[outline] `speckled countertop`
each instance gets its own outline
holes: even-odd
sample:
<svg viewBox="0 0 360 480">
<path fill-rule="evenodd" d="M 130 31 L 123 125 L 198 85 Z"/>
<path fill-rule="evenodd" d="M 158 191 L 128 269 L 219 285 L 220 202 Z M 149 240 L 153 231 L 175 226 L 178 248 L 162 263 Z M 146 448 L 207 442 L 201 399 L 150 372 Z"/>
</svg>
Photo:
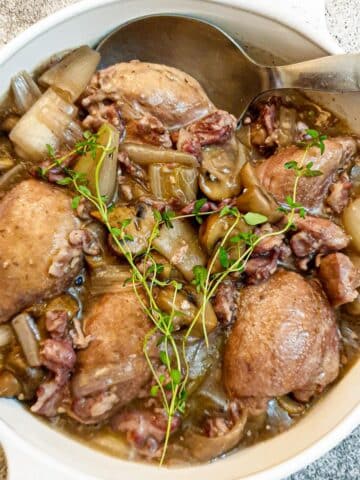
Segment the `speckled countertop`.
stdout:
<svg viewBox="0 0 360 480">
<path fill-rule="evenodd" d="M 286 480 L 360 480 L 360 426 L 341 444 L 319 460 L 298 473 L 291 476 Z M 65 6 L 75 2 L 78 0 L 0 0 L 0 47 L 23 30 L 41 18 Z M 327 21 L 329 29 L 340 45 L 347 51 L 360 51 L 360 0 L 327 0 Z M 2 474 L 1 455 L 0 458 L 0 480 L 4 478 Z"/>
</svg>

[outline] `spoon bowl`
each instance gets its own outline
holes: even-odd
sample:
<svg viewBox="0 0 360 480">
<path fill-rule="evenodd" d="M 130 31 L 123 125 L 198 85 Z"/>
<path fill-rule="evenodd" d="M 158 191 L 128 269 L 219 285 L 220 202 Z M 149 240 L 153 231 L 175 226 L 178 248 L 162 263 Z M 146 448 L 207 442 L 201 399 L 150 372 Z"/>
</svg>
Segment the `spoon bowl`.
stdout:
<svg viewBox="0 0 360 480">
<path fill-rule="evenodd" d="M 168 65 L 183 70 L 199 81 L 212 101 L 217 107 L 231 112 L 240 120 L 253 100 L 261 94 L 269 90 L 287 88 L 296 88 L 335 92 L 360 91 L 360 54 L 330 56 L 286 66 L 265 66 L 254 62 L 234 39 L 219 27 L 204 20 L 186 16 L 166 14 L 162 15 L 152 15 L 136 19 L 122 25 L 103 39 L 96 48 L 101 54 L 100 69 L 116 63 L 137 59 L 141 61 Z"/>
</svg>

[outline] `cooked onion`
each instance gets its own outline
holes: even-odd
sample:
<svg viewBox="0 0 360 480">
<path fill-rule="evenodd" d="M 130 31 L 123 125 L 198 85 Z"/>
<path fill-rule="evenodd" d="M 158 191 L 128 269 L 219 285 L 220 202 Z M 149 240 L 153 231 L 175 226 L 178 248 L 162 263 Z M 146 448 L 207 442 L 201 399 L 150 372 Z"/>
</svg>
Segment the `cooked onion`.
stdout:
<svg viewBox="0 0 360 480">
<path fill-rule="evenodd" d="M 129 278 L 131 278 L 131 273 L 128 265 L 107 265 L 105 268 L 97 269 L 93 271 L 90 277 L 90 291 L 91 295 L 98 295 L 108 293 L 116 293 L 121 292 L 127 289 L 133 289 L 132 283 L 128 283 Z"/>
<path fill-rule="evenodd" d="M 14 337 L 13 332 L 10 326 L 8 325 L 1 325 L 0 328 L 0 348 L 7 346 L 11 343 Z"/>
<path fill-rule="evenodd" d="M 355 249 L 360 253 L 360 197 L 351 202 L 343 211 L 343 222 L 345 229 L 346 233 L 350 235 L 352 239 L 352 244 Z"/>
<path fill-rule="evenodd" d="M 108 153 L 105 155 L 99 174 L 98 186 L 100 195 L 105 196 L 109 204 L 112 200 L 116 189 L 117 181 L 117 161 L 119 138 L 119 132 L 116 128 L 109 124 L 105 123 L 100 128 L 98 132 L 98 144 L 108 149 Z M 78 172 L 85 174 L 88 181 L 88 186 L 92 193 L 96 196 L 96 172 L 98 164 L 103 154 L 103 150 L 97 147 L 95 158 L 93 156 L 92 152 L 88 152 L 87 154 L 80 157 L 74 169 Z"/>
<path fill-rule="evenodd" d="M 15 166 L 9 170 L 1 176 L 0 177 L 0 190 L 5 191 L 3 190 L 7 190 L 19 180 L 26 170 L 26 167 L 22 163 Z"/>
<path fill-rule="evenodd" d="M 167 165 L 161 165 L 157 164 L 149 166 L 149 180 L 152 192 L 158 199 L 168 200 L 175 199 L 182 205 L 186 205 L 195 200 L 197 196 L 198 184 L 198 173 L 196 168 L 178 167 L 170 167 Z"/>
<path fill-rule="evenodd" d="M 31 316 L 26 313 L 23 313 L 16 316 L 12 321 L 12 325 L 23 351 L 28 364 L 31 367 L 36 367 L 41 365 L 40 357 L 39 352 L 39 347 L 38 343 L 40 338 L 39 333 L 34 321 Z"/>
<path fill-rule="evenodd" d="M 173 163 L 194 167 L 196 167 L 198 163 L 195 157 L 189 154 L 171 149 L 162 149 L 153 146 L 133 143 L 124 143 L 120 148 L 121 151 L 125 151 L 133 162 L 143 166 L 148 166 L 153 164 L 166 163 L 166 164 Z"/>
<path fill-rule="evenodd" d="M 20 114 L 23 114 L 28 111 L 31 107 L 38 99 L 41 95 L 41 91 L 35 82 L 29 74 L 25 71 L 21 71 L 11 79 L 11 86 L 14 97 L 15 104 Z"/>
<path fill-rule="evenodd" d="M 167 287 L 158 289 L 155 295 L 157 304 L 162 311 L 171 314 L 175 308 L 175 313 L 172 320 L 175 330 L 191 325 L 202 304 L 203 296 L 190 287 L 187 287 L 176 294 L 176 298 L 174 303 L 174 288 L 168 285 Z M 212 332 L 216 327 L 218 322 L 213 308 L 210 302 L 207 302 L 205 310 L 205 325 L 207 333 Z M 191 332 L 194 337 L 200 337 L 204 335 L 203 320 L 201 315 L 198 319 Z"/>
<path fill-rule="evenodd" d="M 87 46 L 81 46 L 67 55 L 58 63 L 42 74 L 39 80 L 40 85 L 51 86 L 66 93 L 67 98 L 71 102 L 76 101 L 80 94 L 84 91 L 96 69 L 98 63 L 100 59 L 100 54 Z"/>
<path fill-rule="evenodd" d="M 188 281 L 193 280 L 193 268 L 197 265 L 205 266 L 206 262 L 206 257 L 199 244 L 198 238 L 194 228 L 188 222 L 181 220 L 175 220 L 173 223 L 173 228 L 168 228 L 164 225 L 161 229 L 159 236 L 153 242 L 154 248 L 162 255 L 169 260 L 171 264 L 175 265 Z"/>
<path fill-rule="evenodd" d="M 184 443 L 189 449 L 193 457 L 198 460 L 205 462 L 217 457 L 229 451 L 239 443 L 243 435 L 244 428 L 247 420 L 247 414 L 243 413 L 239 419 L 228 433 L 217 437 L 208 437 L 196 432 L 195 430 L 190 428 L 184 432 Z"/>
<path fill-rule="evenodd" d="M 67 102 L 53 90 L 50 88 L 44 93 L 30 109 L 19 121 L 10 133 L 10 139 L 15 145 L 17 153 L 22 157 L 37 163 L 45 157 L 47 149 L 46 145 L 50 145 L 56 150 L 64 143 L 70 146 L 76 142 L 82 135 L 82 129 L 74 120 L 77 115 L 77 108 L 73 105 Z"/>
<path fill-rule="evenodd" d="M 19 395 L 21 392 L 21 386 L 19 382 L 15 376 L 11 373 L 7 371 L 4 371 L 0 373 L 0 397 L 13 397 Z"/>
</svg>

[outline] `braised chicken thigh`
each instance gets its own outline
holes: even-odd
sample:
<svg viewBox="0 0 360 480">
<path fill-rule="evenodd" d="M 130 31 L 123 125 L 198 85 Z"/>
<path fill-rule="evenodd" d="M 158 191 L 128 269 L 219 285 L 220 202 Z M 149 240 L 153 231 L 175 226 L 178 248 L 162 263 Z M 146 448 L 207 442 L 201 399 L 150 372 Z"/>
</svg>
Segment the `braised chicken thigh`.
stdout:
<svg viewBox="0 0 360 480">
<path fill-rule="evenodd" d="M 79 222 L 71 208 L 71 198 L 58 188 L 37 180 L 25 180 L 13 188 L 0 203 L 0 322 L 5 322 L 22 309 L 26 308 L 39 301 L 59 294 L 67 288 L 82 266 L 82 250 L 72 246 L 69 242 L 69 237 L 72 231 L 79 227 Z"/>
</svg>

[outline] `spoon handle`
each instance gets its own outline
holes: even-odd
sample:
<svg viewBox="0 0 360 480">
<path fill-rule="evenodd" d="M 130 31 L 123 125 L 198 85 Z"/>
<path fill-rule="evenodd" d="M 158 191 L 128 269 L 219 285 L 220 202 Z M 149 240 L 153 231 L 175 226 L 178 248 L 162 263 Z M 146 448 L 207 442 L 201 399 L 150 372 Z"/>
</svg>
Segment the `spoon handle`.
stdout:
<svg viewBox="0 0 360 480">
<path fill-rule="evenodd" d="M 276 67 L 271 67 L 268 72 L 271 76 L 272 88 L 296 88 L 309 89 L 321 91 L 344 92 L 349 92 L 360 91 L 360 54 L 350 54 L 329 56 L 295 64 Z"/>
</svg>

